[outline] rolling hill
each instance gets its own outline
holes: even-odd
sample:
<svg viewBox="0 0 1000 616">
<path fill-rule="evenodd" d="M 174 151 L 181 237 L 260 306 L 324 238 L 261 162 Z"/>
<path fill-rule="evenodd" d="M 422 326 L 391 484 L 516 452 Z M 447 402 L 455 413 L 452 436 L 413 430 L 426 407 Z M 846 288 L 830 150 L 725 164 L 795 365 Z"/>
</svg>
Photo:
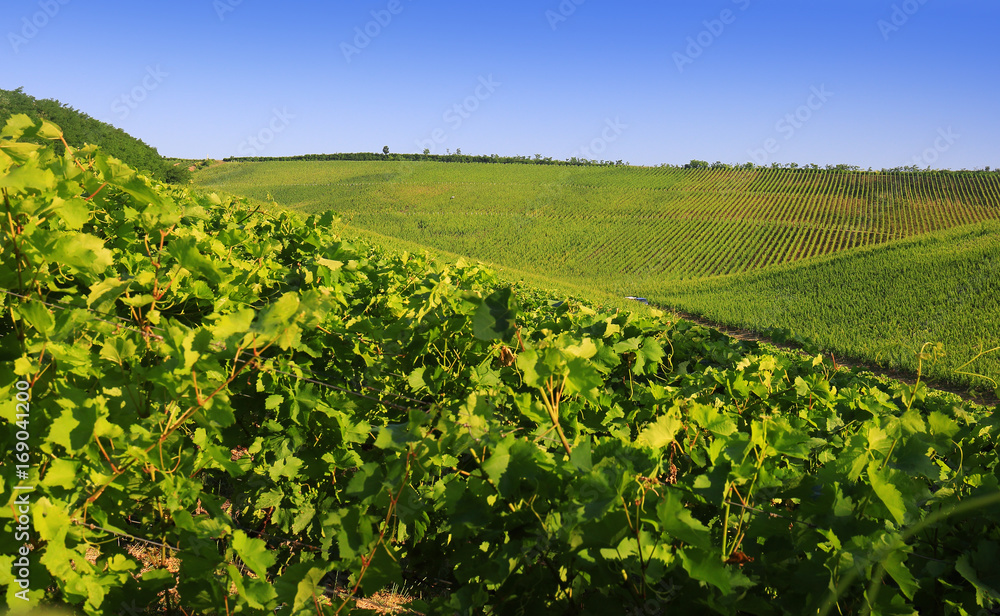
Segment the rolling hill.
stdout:
<svg viewBox="0 0 1000 616">
<path fill-rule="evenodd" d="M 964 369 L 979 368 L 989 379 L 955 373 L 979 352 L 1000 345 L 1000 317 L 983 302 L 992 292 L 997 270 L 981 263 L 991 239 L 973 249 L 963 233 L 935 235 L 953 229 L 994 229 L 975 225 L 1000 219 L 1000 174 L 981 172 L 871 172 L 798 169 L 702 169 L 474 164 L 428 162 L 275 161 L 221 164 L 197 173 L 198 185 L 263 200 L 270 196 L 282 205 L 306 213 L 334 210 L 363 232 L 465 256 L 529 275 L 619 296 L 646 296 L 664 305 L 703 314 L 725 324 L 753 328 L 788 328 L 817 341 L 825 350 L 916 372 L 917 354 L 924 342 L 945 342 L 948 354 L 931 371 L 954 384 L 995 388 L 1000 365 L 991 354 Z M 950 297 L 977 298 L 948 305 Z"/>
</svg>

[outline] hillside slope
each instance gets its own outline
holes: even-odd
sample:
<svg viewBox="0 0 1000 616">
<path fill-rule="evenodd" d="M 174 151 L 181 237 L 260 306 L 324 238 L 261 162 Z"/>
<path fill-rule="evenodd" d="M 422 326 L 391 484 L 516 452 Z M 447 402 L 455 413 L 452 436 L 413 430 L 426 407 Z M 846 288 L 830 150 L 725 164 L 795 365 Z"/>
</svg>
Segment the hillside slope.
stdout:
<svg viewBox="0 0 1000 616">
<path fill-rule="evenodd" d="M 190 173 L 165 161 L 155 148 L 111 125 L 93 118 L 82 112 L 53 99 L 37 99 L 23 92 L 22 87 L 14 90 L 0 90 L 0 125 L 4 125 L 12 115 L 23 113 L 34 119 L 46 119 L 60 126 L 68 143 L 76 148 L 88 143 L 99 145 L 106 153 L 119 159 L 131 166 L 151 174 L 158 179 L 174 183 L 185 182 L 190 178 Z"/>
<path fill-rule="evenodd" d="M 810 338 L 823 348 L 885 365 L 917 371 L 917 355 L 925 343 L 943 342 L 947 355 L 931 366 L 924 364 L 924 372 L 959 383 L 983 385 L 993 389 L 1000 385 L 1000 351 L 994 351 L 961 368 L 981 352 L 1000 347 L 1000 221 L 989 222 L 743 275 L 680 283 L 652 283 L 644 290 L 652 300 L 726 324 L 759 331 L 769 328 L 789 329 Z M 984 379 L 956 373 L 960 370 L 988 376 Z"/>
<path fill-rule="evenodd" d="M 198 173 L 195 181 L 203 186 L 260 199 L 270 195 L 281 204 L 303 212 L 336 211 L 362 229 L 628 296 L 645 281 L 690 279 L 751 271 L 787 262 L 1000 217 L 1000 173 L 880 173 L 774 169 L 701 169 L 602 167 L 591 168 L 423 162 L 332 162 L 226 163 Z"/>
<path fill-rule="evenodd" d="M 337 211 L 355 227 L 373 234 L 473 258 L 507 269 L 617 296 L 639 295 L 728 324 L 751 328 L 789 328 L 812 337 L 831 352 L 916 372 L 916 353 L 925 341 L 944 342 L 949 355 L 930 371 L 957 385 L 996 385 L 954 372 L 979 352 L 1000 344 L 990 328 L 1000 322 L 988 297 L 997 273 L 982 263 L 983 253 L 949 246 L 950 238 L 962 239 L 964 231 L 895 248 L 893 242 L 1000 218 L 1000 175 L 988 173 L 882 173 L 760 169 L 706 170 L 631 168 L 559 168 L 530 165 L 449 164 L 428 162 L 306 162 L 226 163 L 196 173 L 195 181 L 203 186 L 262 199 L 269 195 L 288 207 L 304 212 Z M 996 375 L 995 353 L 965 368 Z M 856 254 L 816 271 L 811 264 L 833 254 Z M 865 250 L 879 245 L 890 246 L 884 254 Z M 804 269 L 782 269 L 782 264 L 801 263 Z M 877 255 L 892 255 L 890 264 Z"/>
</svg>

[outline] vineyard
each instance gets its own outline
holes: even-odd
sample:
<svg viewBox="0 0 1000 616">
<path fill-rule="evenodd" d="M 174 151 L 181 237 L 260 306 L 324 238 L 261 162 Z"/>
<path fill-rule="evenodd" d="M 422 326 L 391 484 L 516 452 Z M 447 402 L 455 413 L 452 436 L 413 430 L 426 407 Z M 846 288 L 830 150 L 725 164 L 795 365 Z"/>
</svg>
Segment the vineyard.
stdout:
<svg viewBox="0 0 1000 616">
<path fill-rule="evenodd" d="M 989 221 L 941 232 L 927 234 L 887 244 L 737 276 L 652 285 L 646 291 L 651 299 L 712 320 L 762 332 L 773 329 L 807 332 L 813 343 L 847 356 L 888 367 L 902 367 L 917 373 L 921 347 L 927 342 L 942 343 L 947 353 L 931 365 L 923 365 L 923 374 L 1000 395 L 1000 263 L 1000 221 Z"/>
<path fill-rule="evenodd" d="M 836 369 L 825 357 L 806 358 L 730 338 L 655 310 L 609 311 L 574 298 L 504 284 L 480 266 L 442 263 L 342 239 L 335 216 L 259 212 L 248 202 L 158 184 L 92 148 L 37 146 L 31 140 L 63 141 L 58 127 L 16 115 L 0 134 L 0 179 L 5 219 L 0 229 L 0 438 L 6 450 L 0 466 L 3 607 L 68 606 L 82 614 L 368 614 L 359 599 L 398 583 L 414 597 L 402 609 L 412 614 L 905 614 L 990 614 L 1000 600 L 1000 488 L 997 475 L 1000 417 L 947 394 Z M 140 564 L 130 547 L 155 544 L 162 560 Z"/>
<path fill-rule="evenodd" d="M 417 250 L 422 246 L 483 260 L 525 279 L 624 296 L 645 296 L 664 306 L 706 316 L 722 324 L 744 328 L 794 330 L 834 354 L 916 374 L 920 349 L 927 342 L 945 342 L 946 354 L 926 370 L 939 382 L 993 393 L 1000 381 L 1000 319 L 994 298 L 1000 270 L 989 240 L 967 253 L 946 246 L 955 232 L 1000 219 L 1000 173 L 881 173 L 800 169 L 699 169 L 469 164 L 422 162 L 299 162 L 226 163 L 199 172 L 198 183 L 264 200 L 270 194 L 282 204 L 304 212 L 336 211 L 350 220 L 343 232 Z M 908 250 L 895 250 L 894 245 L 911 239 Z M 935 245 L 934 259 L 922 252 Z"/>
<path fill-rule="evenodd" d="M 225 163 L 198 173 L 199 185 L 263 200 L 270 194 L 277 202 L 304 212 L 335 210 L 357 227 L 498 264 L 628 294 L 650 281 L 667 281 L 743 273 L 785 263 L 987 220 L 1000 218 L 1000 173 L 877 173 L 799 169 L 700 169 L 603 167 L 566 168 L 529 165 L 457 164 L 414 162 L 267 162 L 263 163 Z"/>
</svg>

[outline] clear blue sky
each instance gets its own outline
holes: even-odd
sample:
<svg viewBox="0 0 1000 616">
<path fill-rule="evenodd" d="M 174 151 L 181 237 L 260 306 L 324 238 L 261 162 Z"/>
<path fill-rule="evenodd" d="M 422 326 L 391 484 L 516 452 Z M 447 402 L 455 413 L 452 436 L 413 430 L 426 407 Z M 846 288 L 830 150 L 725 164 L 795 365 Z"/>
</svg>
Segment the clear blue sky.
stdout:
<svg viewBox="0 0 1000 616">
<path fill-rule="evenodd" d="M 460 148 L 466 154 L 580 156 L 650 165 L 688 161 L 842 163 L 878 168 L 916 164 L 938 168 L 1000 167 L 1000 47 L 1000 2 L 985 0 L 719 0 L 704 1 L 508 0 L 504 2 L 409 0 L 330 1 L 178 0 L 167 2 L 60 0 L 4 0 L 0 8 L 0 87 L 58 100 L 127 130 L 168 156 L 192 158 L 367 151 L 419 152 L 426 146 L 436 154 Z"/>
</svg>

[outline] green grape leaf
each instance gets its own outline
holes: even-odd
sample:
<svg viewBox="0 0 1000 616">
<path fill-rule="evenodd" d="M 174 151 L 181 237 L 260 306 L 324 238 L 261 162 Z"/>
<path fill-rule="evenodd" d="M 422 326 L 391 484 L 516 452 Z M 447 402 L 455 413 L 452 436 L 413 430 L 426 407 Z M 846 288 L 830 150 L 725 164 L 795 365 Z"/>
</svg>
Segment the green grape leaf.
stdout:
<svg viewBox="0 0 1000 616">
<path fill-rule="evenodd" d="M 956 562 L 955 570 L 975 588 L 977 605 L 985 606 L 992 602 L 1000 602 L 1000 573 L 997 569 L 997 564 L 1000 560 L 1000 545 L 993 541 L 982 541 L 975 552 L 962 554 Z"/>
<path fill-rule="evenodd" d="M 427 386 L 425 379 L 426 366 L 420 366 L 411 372 L 408 377 L 407 381 L 412 391 L 418 392 L 428 387 Z"/>
<path fill-rule="evenodd" d="M 256 322 L 252 326 L 251 331 L 257 334 L 260 339 L 269 341 L 288 329 L 293 322 L 300 305 L 300 301 L 298 295 L 294 293 L 285 293 L 275 302 L 271 304 L 260 313 Z"/>
<path fill-rule="evenodd" d="M 567 362 L 568 372 L 565 383 L 565 392 L 570 395 L 577 394 L 592 402 L 597 404 L 597 391 L 603 384 L 603 380 L 597 369 L 587 360 L 581 357 L 574 357 Z"/>
<path fill-rule="evenodd" d="M 722 436 L 728 436 L 736 432 L 737 428 L 735 421 L 722 410 L 716 407 L 698 403 L 692 403 L 689 413 L 692 420 L 695 424 L 715 434 Z"/>
<path fill-rule="evenodd" d="M 36 501 L 33 512 L 34 526 L 42 540 L 61 544 L 72 525 L 68 509 L 58 502 L 53 502 L 47 497 L 41 497 Z"/>
<path fill-rule="evenodd" d="M 60 487 L 66 489 L 73 489 L 76 485 L 77 474 L 81 464 L 78 460 L 55 459 L 48 466 L 44 477 L 41 483 L 43 486 L 54 487 Z"/>
<path fill-rule="evenodd" d="M 929 430 L 932 434 L 942 436 L 949 439 L 955 436 L 960 429 L 958 424 L 952 419 L 939 411 L 935 410 L 928 416 L 928 424 Z"/>
<path fill-rule="evenodd" d="M 896 549 L 883 562 L 884 568 L 897 583 L 903 593 L 907 598 L 912 600 L 919 589 L 919 584 L 905 564 L 906 555 L 902 550 Z"/>
<path fill-rule="evenodd" d="M 55 325 L 54 319 L 46 306 L 40 302 L 35 300 L 31 300 L 20 304 L 17 308 L 17 312 L 21 315 L 23 319 L 42 335 L 47 336 L 53 332 Z"/>
<path fill-rule="evenodd" d="M 265 401 L 265 409 L 269 410 L 273 410 L 279 407 L 284 400 L 284 396 L 276 394 L 274 394 L 267 397 Z"/>
<path fill-rule="evenodd" d="M 525 385 L 532 387 L 539 387 L 543 385 L 546 378 L 551 375 L 551 372 L 540 359 L 539 352 L 534 350 L 528 350 L 518 354 L 516 361 L 516 365 L 522 372 Z"/>
<path fill-rule="evenodd" d="M 74 405 L 68 398 L 66 402 L 71 405 L 70 408 L 63 408 L 60 416 L 53 421 L 48 438 L 52 442 L 62 446 L 70 453 L 76 453 L 93 442 L 98 417 L 96 408 L 91 405 L 86 405 L 82 402 Z"/>
<path fill-rule="evenodd" d="M 664 531 L 686 543 L 707 550 L 711 548 L 711 537 L 709 529 L 701 522 L 694 518 L 690 510 L 685 507 L 680 494 L 674 489 L 667 487 L 665 497 L 657 507 L 657 517 L 661 524 Z"/>
<path fill-rule="evenodd" d="M 665 355 L 661 344 L 653 338 L 649 337 L 643 339 L 640 346 L 638 346 L 635 352 L 635 361 L 633 367 L 634 372 L 638 374 L 654 374 Z"/>
<path fill-rule="evenodd" d="M 224 340 L 236 335 L 241 334 L 249 330 L 252 324 L 255 314 L 253 310 L 249 308 L 241 308 L 221 316 L 213 329 L 213 333 L 217 339 Z"/>
<path fill-rule="evenodd" d="M 514 400 L 519 411 L 536 424 L 540 426 L 552 422 L 541 402 L 532 397 L 530 393 L 525 392 L 514 395 Z"/>
<path fill-rule="evenodd" d="M 590 472 L 593 466 L 592 457 L 591 440 L 589 437 L 584 439 L 573 448 L 570 460 L 575 468 L 583 472 Z"/>
<path fill-rule="evenodd" d="M 32 360 L 27 357 L 19 357 L 14 362 L 14 374 L 20 376 L 28 376 L 34 374 L 37 366 Z"/>
<path fill-rule="evenodd" d="M 0 136 L 9 138 L 12 140 L 20 139 L 26 130 L 35 126 L 35 122 L 26 114 L 21 113 L 11 116 L 7 121 L 3 128 L 0 132 Z"/>
<path fill-rule="evenodd" d="M 703 550 L 688 548 L 679 550 L 683 566 L 691 578 L 708 583 L 717 588 L 724 594 L 728 594 L 731 589 L 730 576 L 721 560 L 715 555 Z"/>
<path fill-rule="evenodd" d="M 273 481 L 277 481 L 281 477 L 286 477 L 293 478 L 298 475 L 303 464 L 303 460 L 291 455 L 285 457 L 277 460 L 268 468 L 268 474 Z"/>
<path fill-rule="evenodd" d="M 240 559 L 260 578 L 266 577 L 269 568 L 276 563 L 276 553 L 268 549 L 267 545 L 263 540 L 255 538 L 249 538 L 242 530 L 238 530 L 233 533 L 232 545 Z"/>
<path fill-rule="evenodd" d="M 482 300 L 472 319 L 473 331 L 476 338 L 482 340 L 508 339 L 513 329 L 516 311 L 512 305 L 511 288 L 501 288 Z"/>
<path fill-rule="evenodd" d="M 905 523 L 906 508 L 901 491 L 893 481 L 888 469 L 879 470 L 879 462 L 873 461 L 868 464 L 867 473 L 873 489 L 878 497 L 890 512 L 897 524 L 901 525 Z"/>
<path fill-rule="evenodd" d="M 39 187 L 50 187 L 54 185 L 56 181 L 55 175 L 48 169 L 43 169 L 26 165 L 15 168 L 0 176 L 0 188 L 6 189 L 12 193 L 24 193 Z"/>
<path fill-rule="evenodd" d="M 570 356 L 576 358 L 589 359 L 593 357 L 597 354 L 597 347 L 591 338 L 584 338 L 579 344 L 569 345 L 563 348 L 563 351 Z"/>
<path fill-rule="evenodd" d="M 82 198 L 75 198 L 69 200 L 55 199 L 53 203 L 55 214 L 65 222 L 66 226 L 69 230 L 78 231 L 91 219 L 91 209 L 88 203 Z"/>
<path fill-rule="evenodd" d="M 511 460 L 511 456 L 509 452 L 509 443 L 503 442 L 498 444 L 492 453 L 482 464 L 482 468 L 494 483 L 499 483 L 503 477 Z"/>
<path fill-rule="evenodd" d="M 273 586 L 264 580 L 243 577 L 234 565 L 227 565 L 226 569 L 229 575 L 229 578 L 235 586 L 238 595 L 246 599 L 248 603 L 252 608 L 259 609 L 264 609 L 266 604 L 277 596 Z"/>
<path fill-rule="evenodd" d="M 278 601 L 290 604 L 292 608 L 292 613 L 300 613 L 308 607 L 311 611 L 318 597 L 322 595 L 323 591 L 319 586 L 320 582 L 327 571 L 327 567 L 317 567 L 315 563 L 306 562 L 288 566 L 274 584 Z"/>
<path fill-rule="evenodd" d="M 802 431 L 792 426 L 789 418 L 780 416 L 771 419 L 767 426 L 768 445 L 778 453 L 785 456 L 804 459 L 808 458 L 813 448 L 824 445 L 825 441 L 818 438 L 812 438 Z"/>
<path fill-rule="evenodd" d="M 197 245 L 197 240 L 193 237 L 181 237 L 171 242 L 168 247 L 168 253 L 172 255 L 183 268 L 203 277 L 212 283 L 219 284 L 225 279 L 222 269 L 215 263 L 200 252 Z"/>
<path fill-rule="evenodd" d="M 105 247 L 103 241 L 95 236 L 83 233 L 63 235 L 55 242 L 49 255 L 51 259 L 61 264 L 70 266 L 84 272 L 99 274 L 109 267 L 113 265 L 113 253 Z"/>
<path fill-rule="evenodd" d="M 669 413 L 659 416 L 656 421 L 648 425 L 639 434 L 636 441 L 637 444 L 648 446 L 656 450 L 666 447 L 669 443 L 673 441 L 677 433 L 682 427 L 682 422 L 676 412 L 676 407 Z"/>
<path fill-rule="evenodd" d="M 37 136 L 42 139 L 53 140 L 62 138 L 63 133 L 62 131 L 58 126 L 47 120 L 42 119 L 36 133 Z"/>
<path fill-rule="evenodd" d="M 107 278 L 95 284 L 90 287 L 90 292 L 87 297 L 87 306 L 102 312 L 109 312 L 112 306 L 117 300 L 130 286 L 131 282 L 124 282 L 118 278 Z"/>
</svg>

